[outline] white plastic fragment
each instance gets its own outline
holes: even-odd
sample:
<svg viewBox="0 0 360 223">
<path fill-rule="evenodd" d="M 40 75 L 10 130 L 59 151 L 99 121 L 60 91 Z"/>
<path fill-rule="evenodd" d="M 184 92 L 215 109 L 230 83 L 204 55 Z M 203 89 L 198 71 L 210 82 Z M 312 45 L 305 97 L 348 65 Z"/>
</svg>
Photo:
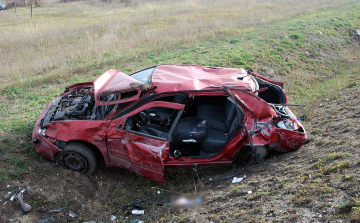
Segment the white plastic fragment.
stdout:
<svg viewBox="0 0 360 223">
<path fill-rule="evenodd" d="M 77 218 L 78 217 L 74 212 L 70 211 L 69 211 L 68 215 L 73 218 Z"/>
<path fill-rule="evenodd" d="M 161 193 L 159 189 L 157 192 L 157 194 L 160 194 Z"/>
<path fill-rule="evenodd" d="M 111 217 L 111 221 L 113 221 L 117 220 L 117 217 L 113 215 Z"/>
<path fill-rule="evenodd" d="M 245 174 L 243 177 L 239 177 L 238 179 L 238 177 L 234 177 L 232 181 L 232 183 L 238 183 L 242 181 L 246 176 Z"/>
<path fill-rule="evenodd" d="M 9 198 L 13 200 L 14 198 L 13 199 L 14 195 L 16 195 L 19 191 L 19 189 L 14 189 L 16 190 L 9 191 L 4 197 L 5 200 L 9 199 Z"/>
<path fill-rule="evenodd" d="M 246 193 L 251 194 L 252 194 L 252 191 L 249 191 Z"/>
<path fill-rule="evenodd" d="M 6 198 L 6 197 L 11 195 L 12 193 L 13 195 L 12 191 L 9 191 L 4 197 L 5 200 Z"/>
<path fill-rule="evenodd" d="M 232 181 L 232 183 L 238 183 L 242 181 L 244 179 L 242 177 L 238 178 L 239 177 L 234 177 Z"/>
<path fill-rule="evenodd" d="M 144 210 L 132 210 L 132 214 L 135 215 L 140 215 L 144 214 Z"/>
<path fill-rule="evenodd" d="M 17 196 L 17 194 L 15 194 L 8 200 L 13 201 L 14 201 L 14 200 Z"/>
</svg>

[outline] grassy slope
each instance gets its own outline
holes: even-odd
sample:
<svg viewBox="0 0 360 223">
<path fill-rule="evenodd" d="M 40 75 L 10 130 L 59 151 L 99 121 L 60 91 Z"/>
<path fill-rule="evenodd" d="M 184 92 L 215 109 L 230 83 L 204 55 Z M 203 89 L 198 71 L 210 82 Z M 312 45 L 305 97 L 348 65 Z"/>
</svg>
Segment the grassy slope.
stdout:
<svg viewBox="0 0 360 223">
<path fill-rule="evenodd" d="M 136 48 L 122 49 L 121 53 L 111 50 L 114 46 L 103 49 L 92 44 L 69 53 L 74 58 L 54 59 L 51 52 L 55 51 L 63 55 L 71 49 L 68 47 L 63 53 L 60 48 L 53 48 L 54 42 L 44 42 L 50 53 L 42 55 L 59 62 L 55 64 L 43 63 L 36 63 L 25 72 L 30 61 L 18 61 L 25 66 L 14 73 L 14 67 L 1 75 L 13 76 L 2 83 L 0 99 L 1 134 L 0 151 L 3 155 L 1 159 L 0 173 L 1 185 L 18 182 L 35 185 L 38 179 L 58 173 L 69 181 L 73 175 L 53 167 L 42 168 L 50 162 L 35 155 L 30 142 L 30 136 L 33 123 L 41 109 L 70 82 L 92 80 L 110 66 L 130 72 L 153 64 L 180 63 L 251 68 L 264 75 L 284 82 L 290 102 L 309 104 L 304 111 L 312 122 L 304 122 L 310 133 L 310 143 L 292 157 L 288 155 L 281 156 L 282 162 L 274 161 L 253 167 L 249 172 L 252 177 L 249 182 L 239 185 L 209 188 L 198 182 L 197 189 L 208 195 L 209 199 L 202 220 L 220 220 L 218 212 L 211 212 L 212 203 L 227 196 L 238 197 L 239 204 L 245 205 L 250 200 L 253 206 L 240 211 L 225 201 L 224 205 L 231 206 L 228 221 L 241 217 L 245 220 L 264 219 L 261 208 L 262 200 L 273 198 L 274 191 L 256 189 L 253 196 L 241 197 L 238 192 L 250 187 L 256 181 L 265 188 L 270 187 L 259 180 L 257 174 L 265 173 L 261 168 L 273 167 L 280 172 L 274 182 L 280 195 L 286 196 L 286 205 L 291 207 L 291 213 L 282 219 L 297 219 L 304 213 L 307 205 L 320 210 L 325 201 L 324 196 L 334 196 L 337 189 L 343 190 L 344 196 L 330 207 L 336 214 L 329 216 L 330 220 L 345 217 L 356 219 L 359 203 L 356 192 L 351 194 L 352 187 L 359 181 L 358 164 L 358 156 L 356 151 L 359 147 L 358 129 L 354 124 L 359 119 L 348 114 L 348 109 L 355 114 L 358 109 L 354 104 L 360 100 L 344 96 L 343 92 L 350 94 L 358 89 L 359 79 L 355 74 L 359 72 L 358 57 L 359 45 L 352 36 L 348 35 L 349 31 L 360 25 L 359 10 L 359 2 L 336 7 L 332 6 L 316 11 L 301 10 L 297 16 L 284 13 L 293 1 L 286 1 L 282 13 L 273 14 L 264 9 L 279 7 L 274 0 L 272 5 L 262 3 L 258 8 L 267 12 L 239 26 L 232 24 L 224 27 L 225 19 L 219 26 L 211 25 L 212 29 L 198 27 L 198 33 L 179 36 L 181 39 L 165 39 L 163 43 L 150 38 Z M 92 188 L 100 205 L 92 208 L 106 212 L 101 214 L 83 215 L 84 220 L 90 220 L 91 215 L 101 220 L 109 217 L 109 212 L 125 203 L 138 198 L 134 192 L 141 190 L 143 195 L 154 192 L 150 187 L 159 187 L 164 191 L 194 192 L 194 185 L 186 183 L 179 187 L 180 182 L 190 182 L 190 178 L 182 175 L 194 176 L 193 172 L 186 170 L 169 170 L 166 175 L 167 185 L 161 186 L 140 177 L 125 173 L 135 188 L 130 188 L 111 178 L 106 171 L 98 171 L 93 179 L 97 182 Z M 85 6 L 84 12 L 79 15 L 74 8 L 62 16 L 61 9 L 41 9 L 41 15 L 30 25 L 46 28 L 51 27 L 60 19 L 60 29 L 76 30 L 76 24 L 83 25 L 93 11 Z M 158 30 L 175 24 L 164 24 L 160 22 L 169 21 L 168 8 L 150 4 L 145 7 L 119 9 L 116 17 L 100 17 L 108 24 L 115 24 L 114 29 L 122 29 L 113 21 L 120 18 L 119 13 L 127 12 L 133 16 L 137 13 L 152 11 L 150 16 L 134 20 L 139 27 L 154 27 L 146 30 Z M 41 202 L 31 201 L 40 210 L 62 205 L 58 202 L 70 202 L 41 196 Z M 187 13 L 200 20 L 209 21 L 207 8 L 201 5 L 189 5 L 196 10 Z M 229 173 L 229 169 L 204 169 L 200 173 L 204 178 Z M 80 32 L 84 32 L 92 26 L 91 32 L 100 34 L 104 26 L 103 23 L 91 25 L 94 19 Z M 175 220 L 194 219 L 194 212 L 176 213 Z M 2 25 L 8 33 L 27 24 L 18 24 L 8 21 L 9 25 Z M 341 139 L 341 134 L 331 135 L 332 128 L 338 128 L 341 133 L 346 124 L 348 131 L 344 135 L 347 140 Z M 340 107 L 327 105 L 319 109 L 319 104 L 325 104 L 324 97 L 341 105 Z M 114 194 L 120 186 L 125 188 L 118 197 L 114 197 L 103 200 L 110 194 Z M 74 15 L 73 24 L 66 28 L 64 17 Z M 157 208 L 150 206 L 154 212 L 147 218 L 155 219 L 162 215 L 156 212 Z M 151 17 L 157 15 L 162 18 L 157 22 L 151 20 L 145 23 Z M 170 211 L 162 220 L 167 221 L 173 217 Z M 42 40 L 45 32 L 39 32 L 37 39 Z M 310 173 L 314 177 L 303 185 Z M 340 117 L 341 112 L 345 112 L 346 121 Z M 39 46 L 25 45 L 30 47 L 29 52 Z M 76 35 L 69 34 L 76 44 Z M 288 195 L 279 190 L 291 191 Z M 42 17 L 53 18 L 49 20 L 41 20 Z M 64 39 L 67 34 L 59 31 Z M 344 177 L 337 175 L 344 170 Z M 143 42 L 145 35 L 137 40 Z M 88 37 L 92 41 L 96 41 L 95 37 Z M 119 186 L 113 188 L 109 182 Z M 52 184 L 59 183 L 53 178 Z M 27 31 L 34 34 L 30 27 Z M 191 32 L 184 28 L 182 32 Z M 314 205 L 314 201 L 322 201 Z M 202 13 L 195 14 L 199 9 Z M 45 21 L 45 26 L 39 25 Z M 98 193 L 107 195 L 101 197 Z M 326 194 L 318 192 L 324 190 Z"/>
</svg>

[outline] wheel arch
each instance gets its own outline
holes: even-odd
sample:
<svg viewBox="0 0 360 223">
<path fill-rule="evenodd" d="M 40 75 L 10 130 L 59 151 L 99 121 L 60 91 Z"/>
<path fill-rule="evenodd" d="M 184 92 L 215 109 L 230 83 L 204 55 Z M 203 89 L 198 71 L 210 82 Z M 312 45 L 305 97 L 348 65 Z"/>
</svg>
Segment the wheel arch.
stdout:
<svg viewBox="0 0 360 223">
<path fill-rule="evenodd" d="M 105 158 L 103 154 L 99 148 L 93 144 L 89 142 L 80 140 L 74 140 L 66 142 L 61 146 L 62 151 L 64 147 L 70 144 L 75 144 L 77 143 L 82 144 L 86 146 L 94 153 L 97 159 L 98 164 L 102 164 L 106 165 L 107 161 L 106 163 Z M 60 150 L 55 156 L 55 157 L 59 155 L 61 152 Z"/>
</svg>

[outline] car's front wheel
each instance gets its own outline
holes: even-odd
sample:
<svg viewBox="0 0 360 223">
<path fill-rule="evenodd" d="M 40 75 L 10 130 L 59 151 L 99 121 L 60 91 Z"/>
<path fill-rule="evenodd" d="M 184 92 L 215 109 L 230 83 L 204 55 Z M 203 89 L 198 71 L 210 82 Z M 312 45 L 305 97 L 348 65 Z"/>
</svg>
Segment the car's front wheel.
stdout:
<svg viewBox="0 0 360 223">
<path fill-rule="evenodd" d="M 57 157 L 56 159 L 57 163 L 61 164 L 63 167 L 76 171 L 89 175 L 92 174 L 95 169 L 96 169 L 97 163 L 96 157 L 94 153 L 85 145 L 81 143 L 69 143 Z"/>
</svg>

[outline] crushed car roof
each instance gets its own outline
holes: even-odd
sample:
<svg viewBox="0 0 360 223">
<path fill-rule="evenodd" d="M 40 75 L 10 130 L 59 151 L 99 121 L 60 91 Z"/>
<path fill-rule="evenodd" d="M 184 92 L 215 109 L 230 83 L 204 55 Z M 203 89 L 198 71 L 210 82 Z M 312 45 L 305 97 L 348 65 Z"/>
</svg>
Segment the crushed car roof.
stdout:
<svg viewBox="0 0 360 223">
<path fill-rule="evenodd" d="M 255 84 L 252 79 L 250 75 L 243 69 L 227 68 L 215 67 L 211 67 L 192 65 L 160 65 L 155 68 L 152 75 L 152 85 L 158 88 L 154 91 L 157 93 L 176 91 L 199 90 L 211 87 L 217 86 L 230 85 L 243 86 L 254 91 L 255 89 Z"/>
<path fill-rule="evenodd" d="M 255 90 L 255 84 L 250 75 L 244 69 L 238 68 L 233 68 L 211 67 L 192 65 L 160 65 L 155 67 L 152 73 L 150 86 L 156 87 L 155 93 L 160 93 L 165 92 L 184 91 L 199 90 L 212 87 L 228 85 L 235 86 L 241 86 L 248 89 Z M 116 70 L 110 69 L 94 81 L 95 93 L 97 95 L 111 92 L 128 91 L 138 89 L 143 85 L 148 85 L 126 74 Z"/>
</svg>

